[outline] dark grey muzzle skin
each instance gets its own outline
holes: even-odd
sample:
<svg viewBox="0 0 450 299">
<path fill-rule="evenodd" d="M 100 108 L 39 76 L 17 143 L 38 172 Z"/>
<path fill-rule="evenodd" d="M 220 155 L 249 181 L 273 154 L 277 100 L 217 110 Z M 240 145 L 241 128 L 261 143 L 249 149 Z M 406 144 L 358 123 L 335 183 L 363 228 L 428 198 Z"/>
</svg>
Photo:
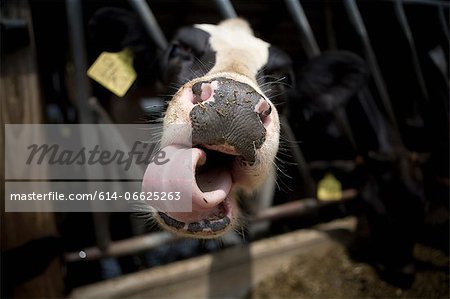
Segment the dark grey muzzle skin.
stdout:
<svg viewBox="0 0 450 299">
<path fill-rule="evenodd" d="M 214 81 L 218 81 L 218 86 L 214 93 L 214 101 L 199 102 L 190 112 L 190 117 L 192 124 L 192 143 L 203 145 L 228 145 L 234 147 L 237 154 L 242 156 L 246 162 L 253 164 L 256 159 L 256 150 L 260 148 L 264 142 L 266 137 L 266 130 L 262 122 L 261 118 L 270 113 L 270 108 L 269 110 L 258 113 L 255 108 L 261 100 L 265 101 L 264 97 L 247 84 L 222 77 L 218 77 L 210 80 L 195 83 L 192 88 L 194 96 L 200 100 L 202 83 L 210 83 Z"/>
</svg>

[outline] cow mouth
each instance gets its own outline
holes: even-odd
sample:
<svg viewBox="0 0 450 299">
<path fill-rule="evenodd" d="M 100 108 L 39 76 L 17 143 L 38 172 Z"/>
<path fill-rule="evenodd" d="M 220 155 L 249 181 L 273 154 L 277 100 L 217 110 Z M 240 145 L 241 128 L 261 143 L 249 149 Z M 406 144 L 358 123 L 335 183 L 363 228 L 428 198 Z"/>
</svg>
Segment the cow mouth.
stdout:
<svg viewBox="0 0 450 299">
<path fill-rule="evenodd" d="M 240 157 L 235 155 L 214 150 L 208 149 L 204 146 L 198 146 L 190 148 L 175 147 L 175 151 L 187 151 L 191 153 L 192 161 L 192 212 L 184 212 L 158 211 L 155 216 L 159 223 L 173 232 L 184 235 L 188 235 L 201 238 L 215 237 L 224 233 L 232 227 L 237 209 L 234 206 L 232 191 L 233 181 L 232 175 L 233 165 L 236 159 L 240 159 Z M 163 181 L 173 175 L 172 171 L 164 172 L 158 174 L 161 180 Z M 181 163 L 181 157 L 178 162 L 175 153 L 172 163 Z"/>
</svg>

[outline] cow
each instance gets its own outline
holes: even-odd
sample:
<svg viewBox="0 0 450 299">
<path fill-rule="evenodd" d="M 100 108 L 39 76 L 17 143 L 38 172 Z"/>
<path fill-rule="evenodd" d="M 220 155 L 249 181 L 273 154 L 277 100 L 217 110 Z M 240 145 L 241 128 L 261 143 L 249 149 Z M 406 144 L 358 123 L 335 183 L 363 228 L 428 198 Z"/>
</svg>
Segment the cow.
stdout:
<svg viewBox="0 0 450 299">
<path fill-rule="evenodd" d="M 260 187 L 274 171 L 274 162 L 279 144 L 280 125 L 277 110 L 272 102 L 265 93 L 258 78 L 259 72 L 270 64 L 271 45 L 255 36 L 248 23 L 242 19 L 228 19 L 217 25 L 203 24 L 181 29 L 164 55 L 163 75 L 167 81 L 178 83 L 188 81 L 182 85 L 169 102 L 164 118 L 161 148 L 174 151 L 183 151 L 185 147 L 175 148 L 175 145 L 183 144 L 185 135 L 176 134 L 168 127 L 182 124 L 187 125 L 191 131 L 192 146 L 189 150 L 192 156 L 192 169 L 195 178 L 192 187 L 192 212 L 157 212 L 154 217 L 163 228 L 178 234 L 202 238 L 218 237 L 236 225 L 239 212 L 237 201 L 238 192 L 251 193 Z M 153 170 L 150 165 L 143 180 L 143 190 L 153 190 L 153 184 L 149 183 Z M 171 172 L 167 170 L 167 177 L 161 177 L 161 183 L 170 179 Z"/>
</svg>

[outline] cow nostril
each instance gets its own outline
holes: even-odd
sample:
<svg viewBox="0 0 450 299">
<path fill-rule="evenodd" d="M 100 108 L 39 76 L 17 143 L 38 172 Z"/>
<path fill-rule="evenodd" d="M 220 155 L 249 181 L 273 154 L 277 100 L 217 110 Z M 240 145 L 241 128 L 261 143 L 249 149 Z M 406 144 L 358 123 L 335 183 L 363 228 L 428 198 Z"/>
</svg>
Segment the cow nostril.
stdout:
<svg viewBox="0 0 450 299">
<path fill-rule="evenodd" d="M 212 88 L 211 84 L 207 83 L 203 83 L 201 86 L 201 95 L 200 97 L 202 101 L 204 101 L 208 99 L 212 96 L 213 92 L 213 88 Z"/>
<path fill-rule="evenodd" d="M 213 81 L 211 82 L 198 82 L 193 85 L 192 90 L 194 94 L 194 103 L 204 102 L 205 101 L 214 99 L 214 90 L 218 87 L 218 83 L 217 81 Z"/>
<path fill-rule="evenodd" d="M 272 109 L 270 105 L 269 105 L 268 109 L 263 111 L 259 114 L 261 118 L 262 117 L 266 117 L 271 114 Z"/>
<path fill-rule="evenodd" d="M 261 99 L 255 107 L 255 112 L 258 113 L 259 116 L 262 122 L 264 123 L 264 122 L 269 115 L 270 115 L 272 111 L 272 107 L 271 106 L 265 99 Z"/>
</svg>

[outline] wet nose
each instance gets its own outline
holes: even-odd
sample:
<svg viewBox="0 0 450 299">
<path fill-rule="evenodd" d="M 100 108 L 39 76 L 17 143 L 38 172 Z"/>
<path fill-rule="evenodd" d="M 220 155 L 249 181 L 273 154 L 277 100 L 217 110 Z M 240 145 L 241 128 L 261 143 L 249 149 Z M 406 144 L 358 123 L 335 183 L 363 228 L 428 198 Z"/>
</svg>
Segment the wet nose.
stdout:
<svg viewBox="0 0 450 299">
<path fill-rule="evenodd" d="M 252 163 L 255 161 L 256 150 L 260 148 L 264 142 L 266 137 L 266 129 L 264 124 L 271 112 L 271 106 L 264 97 L 248 84 L 226 78 L 220 77 L 211 80 L 195 83 L 192 88 L 194 96 L 194 107 L 190 113 L 190 117 L 192 125 L 192 143 L 197 144 L 215 146 L 225 146 L 234 150 L 234 154 L 241 155 L 247 162 Z"/>
</svg>

